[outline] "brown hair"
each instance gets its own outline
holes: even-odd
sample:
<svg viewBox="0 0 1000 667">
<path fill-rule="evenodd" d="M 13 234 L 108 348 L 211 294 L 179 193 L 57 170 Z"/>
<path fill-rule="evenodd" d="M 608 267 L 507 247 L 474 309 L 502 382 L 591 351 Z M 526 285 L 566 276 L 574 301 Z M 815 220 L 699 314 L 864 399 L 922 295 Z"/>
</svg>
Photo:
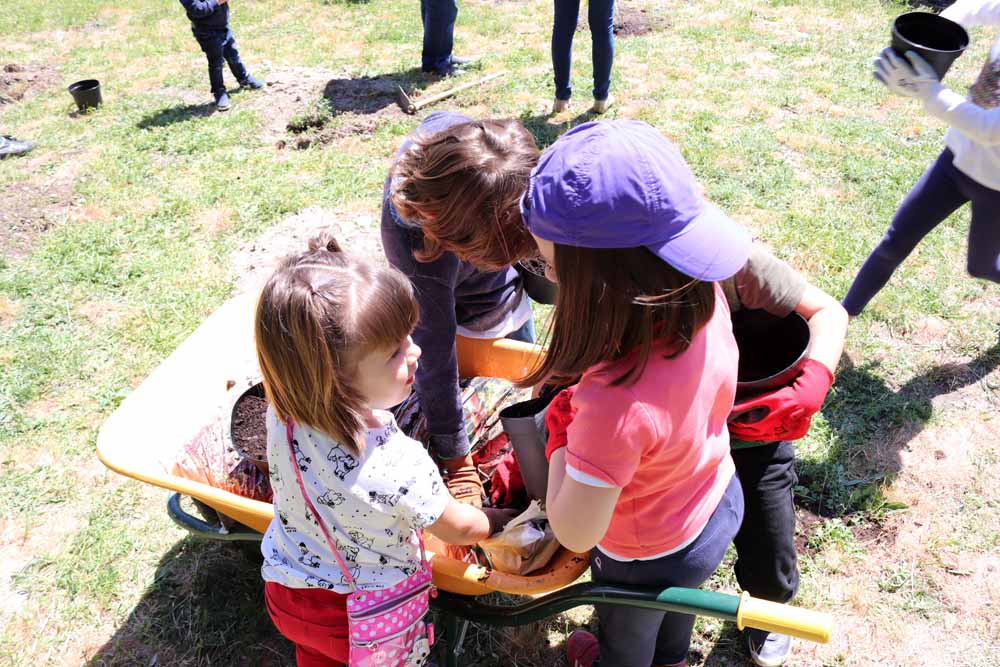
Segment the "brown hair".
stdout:
<svg viewBox="0 0 1000 667">
<path fill-rule="evenodd" d="M 310 242 L 308 252 L 284 259 L 263 289 L 257 305 L 255 323 L 256 348 L 267 398 L 282 421 L 290 419 L 324 432 L 356 454 L 364 447 L 363 399 L 354 383 L 357 360 L 370 351 L 396 346 L 414 329 L 419 311 L 410 282 L 399 270 L 377 266 L 344 253 L 333 236 L 323 235 Z"/>
<path fill-rule="evenodd" d="M 520 198 L 527 189 L 530 173 L 538 161 L 539 151 L 531 134 L 517 121 L 483 120 L 461 123 L 429 136 L 417 136 L 410 147 L 399 158 L 392 172 L 393 189 L 392 203 L 403 219 L 420 225 L 424 235 L 424 246 L 414 254 L 419 261 L 435 261 L 447 250 L 484 270 L 497 270 L 536 253 L 533 240 L 522 222 L 519 207 Z"/>
<path fill-rule="evenodd" d="M 686 351 L 695 334 L 711 319 L 715 305 L 714 283 L 696 280 L 675 269 L 646 248 L 594 249 L 555 244 L 554 255 L 559 291 L 549 331 L 551 335 L 547 355 L 521 384 L 534 385 L 543 381 L 559 384 L 572 384 L 589 368 L 602 362 L 615 362 L 629 357 L 628 367 L 611 383 L 616 385 L 636 381 L 643 371 L 656 342 L 666 342 L 669 346 L 668 359 Z"/>
</svg>

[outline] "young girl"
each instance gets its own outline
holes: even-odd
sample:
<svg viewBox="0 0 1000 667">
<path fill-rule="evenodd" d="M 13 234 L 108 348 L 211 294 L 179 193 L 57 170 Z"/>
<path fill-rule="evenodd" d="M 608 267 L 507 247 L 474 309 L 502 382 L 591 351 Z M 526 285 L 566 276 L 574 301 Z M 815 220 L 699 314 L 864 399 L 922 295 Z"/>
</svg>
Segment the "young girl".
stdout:
<svg viewBox="0 0 1000 667">
<path fill-rule="evenodd" d="M 550 471 L 547 496 L 547 513 L 559 542 L 576 551 L 591 551 L 592 578 L 599 582 L 658 586 L 700 586 L 717 567 L 740 525 L 744 502 L 730 454 L 726 422 L 735 397 L 738 355 L 724 294 L 715 282 L 733 275 L 748 262 L 749 233 L 703 200 L 692 174 L 676 148 L 647 124 L 632 120 L 583 124 L 562 136 L 541 157 L 521 206 L 522 216 L 560 286 L 548 356 L 524 383 L 579 380 L 570 399 L 575 416 L 561 440 L 567 446 L 551 451 L 560 434 L 550 432 Z M 588 667 L 596 662 L 616 667 L 685 666 L 694 617 L 634 608 L 598 605 L 601 639 L 580 630 L 566 643 L 571 666 Z"/>
<path fill-rule="evenodd" d="M 384 590 L 413 574 L 421 563 L 415 529 L 426 528 L 448 543 L 471 544 L 486 538 L 511 517 L 509 511 L 480 510 L 450 498 L 437 469 L 421 445 L 400 432 L 388 408 L 399 403 L 409 394 L 421 352 L 410 336 L 419 316 L 412 288 L 404 276 L 394 269 L 378 268 L 342 253 L 332 237 L 313 240 L 309 252 L 284 260 L 264 288 L 257 308 L 255 330 L 257 350 L 269 407 L 267 415 L 268 452 L 275 516 L 262 542 L 266 606 L 277 628 L 296 645 L 297 664 L 301 666 L 342 665 L 348 658 L 346 599 L 352 578 L 359 590 Z M 310 499 L 350 572 L 342 572 L 300 489 L 290 456 L 287 426 L 290 420 L 295 461 Z"/>
<path fill-rule="evenodd" d="M 943 86 L 931 66 L 915 52 L 907 52 L 908 63 L 887 48 L 876 62 L 875 77 L 893 93 L 919 99 L 927 112 L 950 125 L 945 141 L 946 148 L 908 194 L 897 211 L 883 239 L 866 260 L 842 302 L 849 315 L 856 316 L 885 285 L 895 270 L 930 230 L 967 202 L 971 202 L 971 223 L 969 231 L 967 270 L 974 277 L 1000 283 L 1000 117 L 1000 38 L 999 34 L 985 64 L 967 99 Z M 959 0 L 940 14 L 964 26 L 989 25 L 1000 27 L 1000 0 Z"/>
</svg>

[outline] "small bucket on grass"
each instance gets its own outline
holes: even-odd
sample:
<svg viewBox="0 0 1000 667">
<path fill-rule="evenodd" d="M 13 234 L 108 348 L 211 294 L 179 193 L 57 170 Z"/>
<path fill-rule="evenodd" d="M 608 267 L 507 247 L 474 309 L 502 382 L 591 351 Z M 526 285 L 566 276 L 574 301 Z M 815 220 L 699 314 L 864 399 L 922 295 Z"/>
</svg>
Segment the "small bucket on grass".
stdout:
<svg viewBox="0 0 1000 667">
<path fill-rule="evenodd" d="M 72 96 L 80 112 L 84 112 L 89 109 L 96 108 L 103 103 L 99 81 L 95 79 L 88 79 L 75 82 L 68 87 L 68 90 Z"/>
</svg>

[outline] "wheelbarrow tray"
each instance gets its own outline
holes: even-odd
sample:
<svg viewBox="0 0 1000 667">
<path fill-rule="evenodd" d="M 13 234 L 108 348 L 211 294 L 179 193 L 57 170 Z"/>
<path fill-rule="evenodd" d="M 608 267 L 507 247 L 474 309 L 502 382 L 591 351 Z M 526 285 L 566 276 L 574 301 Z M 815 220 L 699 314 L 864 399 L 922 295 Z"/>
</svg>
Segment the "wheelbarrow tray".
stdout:
<svg viewBox="0 0 1000 667">
<path fill-rule="evenodd" d="M 97 454 L 106 466 L 125 476 L 193 497 L 259 533 L 265 532 L 273 516 L 273 506 L 171 473 L 172 465 L 184 447 L 204 435 L 211 425 L 228 420 L 237 396 L 260 377 L 252 336 L 256 295 L 243 295 L 229 300 L 214 312 L 120 404 L 99 430 Z M 495 571 L 441 555 L 441 543 L 432 538 L 428 540 L 429 554 L 438 588 L 463 595 L 478 595 L 496 591 L 530 596 L 557 589 L 573 583 L 587 568 L 587 557 L 561 548 L 547 566 L 526 577 Z M 481 340 L 458 337 L 457 342 L 460 373 L 463 377 L 486 376 L 515 380 L 527 374 L 542 353 L 541 347 L 511 340 Z"/>
</svg>

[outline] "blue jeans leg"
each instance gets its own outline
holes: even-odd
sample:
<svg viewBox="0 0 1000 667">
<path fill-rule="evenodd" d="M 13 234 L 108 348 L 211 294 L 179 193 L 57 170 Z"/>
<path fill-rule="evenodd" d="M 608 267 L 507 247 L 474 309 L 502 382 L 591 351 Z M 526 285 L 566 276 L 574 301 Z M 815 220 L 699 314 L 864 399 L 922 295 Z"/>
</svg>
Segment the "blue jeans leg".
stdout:
<svg viewBox="0 0 1000 667">
<path fill-rule="evenodd" d="M 572 92 L 570 80 L 571 72 L 572 42 L 578 19 L 580 4 L 580 0 L 554 0 L 554 16 L 551 49 L 554 76 L 555 92 L 555 97 L 560 100 L 569 100 Z"/>
<path fill-rule="evenodd" d="M 226 33 L 218 32 L 199 33 L 195 32 L 195 36 L 207 59 L 211 90 L 212 94 L 216 96 L 226 91 L 223 76 L 223 66 L 225 62 L 224 52 L 227 39 Z"/>
<path fill-rule="evenodd" d="M 725 493 L 708 522 L 694 542 L 678 552 L 650 561 L 614 561 L 595 548 L 591 554 L 591 573 L 594 582 L 660 587 L 698 587 L 710 577 L 724 557 L 726 550 L 739 528 L 743 515 L 743 495 L 738 478 L 734 475 Z M 617 667 L 648 667 L 652 664 L 673 664 L 685 659 L 689 648 L 694 619 L 691 615 L 608 605 L 596 605 L 600 622 L 600 650 L 601 664 Z"/>
<path fill-rule="evenodd" d="M 453 44 L 454 25 L 457 17 L 458 7 L 456 0 L 421 0 L 421 12 L 424 31 L 423 37 L 422 68 L 424 72 L 441 71 L 446 70 L 451 63 Z"/>
<path fill-rule="evenodd" d="M 524 325 L 506 336 L 509 339 L 529 343 L 536 343 L 536 334 L 534 325 L 533 316 L 531 316 Z"/>
<path fill-rule="evenodd" d="M 614 0 L 589 0 L 588 19 L 592 40 L 592 54 L 594 85 L 593 94 L 594 100 L 604 100 L 608 98 L 610 88 L 611 74 L 614 57 L 614 34 L 613 30 Z"/>
<path fill-rule="evenodd" d="M 223 54 L 226 61 L 234 77 L 241 83 L 247 79 L 248 75 L 247 69 L 242 62 L 234 37 L 230 31 L 225 42 Z"/>
</svg>

